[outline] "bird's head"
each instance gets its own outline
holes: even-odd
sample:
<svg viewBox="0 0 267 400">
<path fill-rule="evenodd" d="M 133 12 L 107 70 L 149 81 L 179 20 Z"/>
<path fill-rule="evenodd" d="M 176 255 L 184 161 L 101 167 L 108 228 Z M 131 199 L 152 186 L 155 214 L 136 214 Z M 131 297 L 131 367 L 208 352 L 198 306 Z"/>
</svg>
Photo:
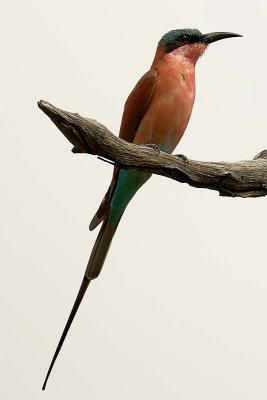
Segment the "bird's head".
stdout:
<svg viewBox="0 0 267 400">
<path fill-rule="evenodd" d="M 177 30 L 172 30 L 163 35 L 159 43 L 160 47 L 163 48 L 164 53 L 172 53 L 185 56 L 190 59 L 194 62 L 203 54 L 208 45 L 216 41 L 228 38 L 235 37 L 241 37 L 241 35 L 235 33 L 223 32 L 215 32 L 206 34 L 202 34 L 199 30 L 195 29 L 175 29 Z"/>
</svg>

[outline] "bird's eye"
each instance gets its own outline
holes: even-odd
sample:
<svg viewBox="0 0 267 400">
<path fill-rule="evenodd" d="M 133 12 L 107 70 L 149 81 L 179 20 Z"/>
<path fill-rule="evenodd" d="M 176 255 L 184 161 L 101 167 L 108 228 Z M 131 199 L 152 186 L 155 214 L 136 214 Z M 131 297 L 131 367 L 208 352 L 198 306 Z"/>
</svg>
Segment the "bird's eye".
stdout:
<svg viewBox="0 0 267 400">
<path fill-rule="evenodd" d="M 187 36 L 186 35 L 182 35 L 181 39 L 183 40 L 187 40 Z"/>
</svg>

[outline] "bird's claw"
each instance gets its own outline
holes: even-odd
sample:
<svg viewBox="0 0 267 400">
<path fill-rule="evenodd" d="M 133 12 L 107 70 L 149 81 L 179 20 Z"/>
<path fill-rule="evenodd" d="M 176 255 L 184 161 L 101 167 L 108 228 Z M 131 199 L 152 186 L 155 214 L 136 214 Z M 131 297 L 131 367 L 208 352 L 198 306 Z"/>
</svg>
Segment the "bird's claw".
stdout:
<svg viewBox="0 0 267 400">
<path fill-rule="evenodd" d="M 144 145 L 151 148 L 159 154 L 160 152 L 160 148 L 155 144 L 149 144 L 151 143 Z"/>
<path fill-rule="evenodd" d="M 174 156 L 181 158 L 185 163 L 189 163 L 189 161 L 187 157 L 185 155 L 181 154 L 177 154 Z"/>
</svg>

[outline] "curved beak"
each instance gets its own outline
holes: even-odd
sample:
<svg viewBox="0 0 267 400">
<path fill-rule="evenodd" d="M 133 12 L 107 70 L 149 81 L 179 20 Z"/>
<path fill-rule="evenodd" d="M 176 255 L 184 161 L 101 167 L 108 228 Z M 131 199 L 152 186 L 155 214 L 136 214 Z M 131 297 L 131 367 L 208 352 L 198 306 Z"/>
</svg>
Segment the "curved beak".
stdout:
<svg viewBox="0 0 267 400">
<path fill-rule="evenodd" d="M 237 37 L 242 37 L 242 35 L 234 33 L 226 32 L 212 32 L 214 33 L 203 34 L 200 40 L 202 43 L 209 44 L 214 42 L 220 40 L 228 38 Z"/>
</svg>

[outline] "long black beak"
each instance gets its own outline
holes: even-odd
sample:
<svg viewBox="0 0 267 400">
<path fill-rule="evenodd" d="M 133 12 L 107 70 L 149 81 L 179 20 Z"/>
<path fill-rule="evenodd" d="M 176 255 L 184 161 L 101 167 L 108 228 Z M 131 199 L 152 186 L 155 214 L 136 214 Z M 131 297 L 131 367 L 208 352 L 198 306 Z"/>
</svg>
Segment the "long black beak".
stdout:
<svg viewBox="0 0 267 400">
<path fill-rule="evenodd" d="M 224 32 L 212 32 L 214 33 L 203 34 L 200 40 L 202 43 L 209 44 L 214 42 L 220 40 L 228 38 L 237 37 L 242 37 L 242 35 L 234 33 Z"/>
</svg>

